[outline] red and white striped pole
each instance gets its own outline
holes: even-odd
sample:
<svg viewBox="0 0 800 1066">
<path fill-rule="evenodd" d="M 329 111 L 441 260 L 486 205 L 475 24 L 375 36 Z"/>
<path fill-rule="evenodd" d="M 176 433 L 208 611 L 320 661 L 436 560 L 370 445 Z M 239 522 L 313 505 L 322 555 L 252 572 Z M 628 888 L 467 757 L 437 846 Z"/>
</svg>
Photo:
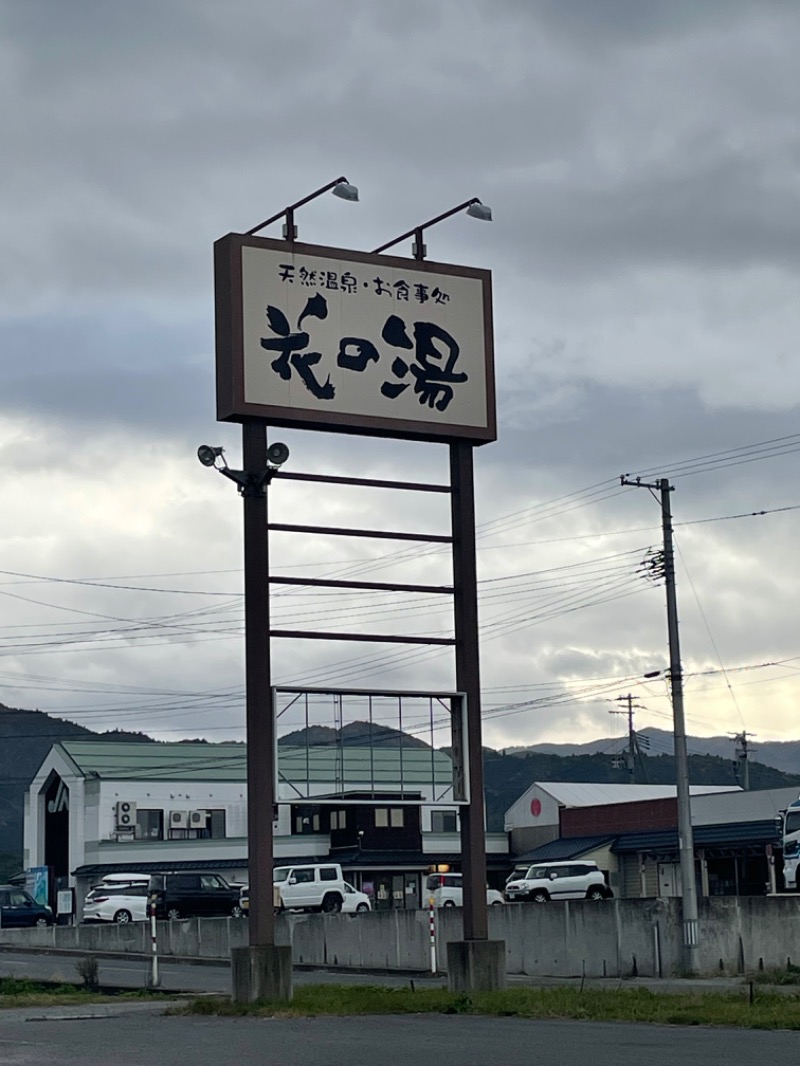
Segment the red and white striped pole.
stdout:
<svg viewBox="0 0 800 1066">
<path fill-rule="evenodd" d="M 154 894 L 150 899 L 149 909 L 150 915 L 151 955 L 151 964 L 150 987 L 155 988 L 159 987 L 160 981 L 158 962 L 157 935 L 156 904 L 156 898 Z"/>
<path fill-rule="evenodd" d="M 431 973 L 436 974 L 437 970 L 436 945 L 435 905 L 434 899 L 431 895 L 429 899 L 429 922 L 430 944 L 430 959 Z"/>
</svg>

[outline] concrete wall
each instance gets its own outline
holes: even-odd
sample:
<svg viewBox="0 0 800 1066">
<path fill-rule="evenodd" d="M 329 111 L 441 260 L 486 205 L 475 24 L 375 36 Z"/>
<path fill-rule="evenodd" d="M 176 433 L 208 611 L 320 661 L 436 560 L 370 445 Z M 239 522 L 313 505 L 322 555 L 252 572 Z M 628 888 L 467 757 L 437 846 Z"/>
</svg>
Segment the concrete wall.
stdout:
<svg viewBox="0 0 800 1066">
<path fill-rule="evenodd" d="M 598 903 L 583 901 L 539 906 L 527 904 L 489 908 L 489 938 L 506 941 L 506 972 L 536 976 L 668 976 L 682 971 L 680 902 L 676 900 L 624 899 Z M 353 969 L 428 970 L 430 963 L 429 919 L 427 910 L 398 910 L 354 916 L 282 915 L 277 918 L 276 941 L 291 945 L 295 964 Z M 800 963 L 800 898 L 721 897 L 699 900 L 701 969 L 707 974 L 731 974 Z M 127 925 L 56 927 L 27 930 L 0 930 L 0 947 L 58 948 L 76 951 L 150 954 L 149 923 Z M 231 948 L 247 944 L 247 922 L 243 919 L 220 918 L 159 923 L 159 954 L 212 959 L 229 958 Z M 437 911 L 438 969 L 446 969 L 446 942 L 462 939 L 461 910 L 456 908 Z"/>
</svg>

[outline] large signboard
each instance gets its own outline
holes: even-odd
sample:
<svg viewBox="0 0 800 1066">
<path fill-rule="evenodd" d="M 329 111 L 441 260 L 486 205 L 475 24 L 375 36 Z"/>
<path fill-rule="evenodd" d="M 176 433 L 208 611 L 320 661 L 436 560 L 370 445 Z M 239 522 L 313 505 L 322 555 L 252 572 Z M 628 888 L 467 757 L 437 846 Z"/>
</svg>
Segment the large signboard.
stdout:
<svg viewBox="0 0 800 1066">
<path fill-rule="evenodd" d="M 468 439 L 477 444 L 496 439 L 490 271 L 240 235 L 230 234 L 215 243 L 217 420 L 238 422 L 260 417 L 272 425 L 429 440 Z"/>
</svg>

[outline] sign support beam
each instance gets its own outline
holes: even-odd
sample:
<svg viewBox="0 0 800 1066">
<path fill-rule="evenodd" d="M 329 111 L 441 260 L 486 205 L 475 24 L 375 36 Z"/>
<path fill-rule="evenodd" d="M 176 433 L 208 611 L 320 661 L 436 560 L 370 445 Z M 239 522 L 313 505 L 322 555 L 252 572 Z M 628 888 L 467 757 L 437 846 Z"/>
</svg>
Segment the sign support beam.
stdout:
<svg viewBox="0 0 800 1066">
<path fill-rule="evenodd" d="M 481 736 L 481 715 L 474 496 L 473 451 L 470 442 L 460 441 L 450 445 L 451 505 L 453 540 L 453 565 L 456 678 L 456 687 L 466 694 L 467 712 L 469 803 L 461 808 L 461 836 L 464 914 L 464 936 L 466 940 L 487 940 L 488 934 L 486 887 L 486 861 L 484 818 L 484 781 Z"/>
<path fill-rule="evenodd" d="M 265 489 L 244 494 L 244 554 L 247 759 L 248 837 L 249 882 L 250 886 L 249 940 L 250 946 L 266 946 L 274 944 L 274 921 L 272 889 L 273 842 L 274 722 L 272 703 L 268 570 L 267 494 Z M 244 422 L 242 429 L 244 471 L 259 471 L 267 468 L 267 434 L 265 425 L 258 422 Z"/>
</svg>

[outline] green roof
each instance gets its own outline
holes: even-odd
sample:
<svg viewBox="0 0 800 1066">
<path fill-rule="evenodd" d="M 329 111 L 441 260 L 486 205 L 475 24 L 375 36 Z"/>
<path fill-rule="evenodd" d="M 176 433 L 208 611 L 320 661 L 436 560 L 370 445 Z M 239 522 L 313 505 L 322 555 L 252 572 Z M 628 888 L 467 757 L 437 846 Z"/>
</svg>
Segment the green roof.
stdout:
<svg viewBox="0 0 800 1066">
<path fill-rule="evenodd" d="M 279 751 L 279 775 L 282 780 L 295 783 L 330 784 L 341 790 L 365 790 L 373 787 L 390 789 L 402 782 L 403 786 L 421 786 L 436 783 L 439 787 L 452 783 L 452 760 L 444 753 L 422 748 L 333 746 L 302 748 L 280 746 Z M 246 745 L 183 743 L 116 742 L 75 740 L 58 744 L 83 776 L 127 780 L 221 781 L 245 782 L 246 778 Z"/>
<path fill-rule="evenodd" d="M 246 781 L 246 746 L 240 745 L 92 741 L 76 740 L 63 742 L 56 746 L 61 748 L 84 776 L 128 780 L 190 780 Z"/>
<path fill-rule="evenodd" d="M 440 786 L 452 783 L 453 767 L 451 759 L 443 753 L 431 749 L 388 747 L 357 747 L 353 746 L 331 747 L 314 746 L 307 748 L 279 748 L 279 775 L 283 780 L 294 783 L 305 782 L 316 784 L 332 783 L 340 790 L 389 789 L 401 783 L 405 786 L 423 786 L 435 783 Z"/>
</svg>

